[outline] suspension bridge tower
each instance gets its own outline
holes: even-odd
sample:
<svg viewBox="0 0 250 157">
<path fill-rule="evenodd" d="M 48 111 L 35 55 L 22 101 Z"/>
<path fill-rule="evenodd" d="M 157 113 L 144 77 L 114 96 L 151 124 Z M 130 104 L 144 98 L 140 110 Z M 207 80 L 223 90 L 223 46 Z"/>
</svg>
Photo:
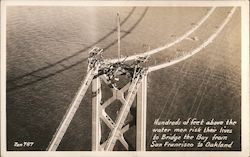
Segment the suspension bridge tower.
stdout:
<svg viewBox="0 0 250 157">
<path fill-rule="evenodd" d="M 130 64 L 125 63 L 124 61 L 112 62 L 103 59 L 102 55 L 103 49 L 95 47 L 89 52 L 88 65 L 88 72 L 65 115 L 51 141 L 47 150 L 51 151 L 55 151 L 59 145 L 65 133 L 87 90 L 92 83 L 92 151 L 112 151 L 119 140 L 126 150 L 129 150 L 129 145 L 124 137 L 124 133 L 128 131 L 131 127 L 131 121 L 135 121 L 136 125 L 136 150 L 140 151 L 144 151 L 146 146 L 146 115 L 147 81 L 147 69 L 140 65 L 145 61 L 146 58 L 140 57 Z M 105 110 L 110 106 L 114 105 L 115 101 L 120 101 L 121 106 L 117 112 L 108 114 Z M 113 95 L 105 100 L 103 96 L 104 90 L 101 86 L 106 85 Z M 136 108 L 132 120 L 128 121 L 127 118 L 131 111 L 132 108 Z M 103 129 L 101 124 L 105 124 L 110 129 L 109 133 L 102 131 Z M 108 138 L 104 139 L 104 134 L 108 134 Z M 127 81 L 120 81 L 121 78 Z M 132 105 L 136 103 L 136 107 Z M 119 83 L 122 82 L 123 86 Z"/>
</svg>

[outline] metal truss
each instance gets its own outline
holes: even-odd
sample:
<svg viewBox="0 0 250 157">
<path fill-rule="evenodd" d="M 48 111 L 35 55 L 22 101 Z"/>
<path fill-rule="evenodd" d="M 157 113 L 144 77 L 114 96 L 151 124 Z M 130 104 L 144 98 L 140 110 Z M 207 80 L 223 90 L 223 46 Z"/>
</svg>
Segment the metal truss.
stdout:
<svg viewBox="0 0 250 157">
<path fill-rule="evenodd" d="M 105 77 L 98 77 L 93 80 L 92 87 L 92 92 L 94 96 L 92 99 L 92 150 L 97 151 L 112 151 L 118 139 L 123 146 L 124 146 L 126 150 L 129 150 L 129 146 L 127 142 L 124 137 L 124 133 L 129 130 L 130 127 L 129 124 L 125 124 L 125 121 L 129 113 L 130 109 L 132 105 L 135 100 L 137 94 L 137 119 L 136 127 L 137 125 L 136 144 L 136 150 L 140 151 L 144 151 L 146 146 L 146 86 L 146 75 L 137 75 L 137 77 L 132 80 L 132 82 L 127 83 L 124 87 L 119 90 L 111 88 L 113 94 L 112 97 L 107 100 L 102 104 L 101 103 L 102 96 L 101 87 L 102 82 L 108 84 L 109 84 Z M 108 115 L 105 109 L 112 104 L 116 99 L 120 101 L 122 105 L 116 117 L 115 121 Z M 109 128 L 111 130 L 107 139 L 101 144 L 101 122 L 104 122 Z M 126 91 L 127 93 L 125 97 Z"/>
<path fill-rule="evenodd" d="M 62 120 L 47 149 L 49 151 L 56 151 L 62 139 L 74 116 L 85 94 L 91 83 L 92 83 L 92 150 L 97 151 L 112 151 L 118 139 L 122 144 L 126 150 L 129 150 L 129 146 L 127 142 L 124 137 L 124 133 L 130 128 L 129 124 L 125 124 L 125 121 L 130 111 L 131 106 L 135 100 L 137 94 L 137 128 L 137 136 L 136 149 L 141 151 L 145 150 L 146 124 L 146 90 L 147 88 L 146 81 L 147 70 L 136 65 L 131 67 L 133 70 L 133 74 L 130 78 L 130 80 L 123 88 L 119 89 L 115 88 L 110 77 L 115 79 L 116 75 L 120 75 L 124 74 L 124 69 L 126 74 L 130 74 L 124 67 L 115 65 L 103 61 L 101 55 L 104 50 L 94 47 L 90 52 L 89 62 L 88 67 L 88 72 L 85 78 L 82 82 L 80 87 Z M 122 104 L 120 110 L 117 115 L 115 121 L 106 113 L 105 109 L 112 104 L 115 100 L 119 100 Z M 102 97 L 102 91 L 101 86 L 102 82 L 108 84 L 114 95 L 102 104 L 101 105 Z M 101 143 L 101 125 L 102 120 L 110 129 L 110 132 L 107 140 Z M 107 67 L 114 68 L 118 68 L 113 71 L 107 70 Z"/>
</svg>

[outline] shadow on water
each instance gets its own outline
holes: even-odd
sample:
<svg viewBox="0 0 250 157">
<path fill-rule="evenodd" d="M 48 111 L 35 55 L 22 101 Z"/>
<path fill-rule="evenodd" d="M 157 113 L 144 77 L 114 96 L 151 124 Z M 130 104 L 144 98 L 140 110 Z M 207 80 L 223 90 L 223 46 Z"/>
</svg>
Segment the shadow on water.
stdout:
<svg viewBox="0 0 250 157">
<path fill-rule="evenodd" d="M 102 41 L 116 31 L 116 29 L 113 29 L 112 31 L 103 37 L 93 44 L 79 51 L 78 51 L 72 55 L 54 63 L 36 70 L 34 71 L 18 77 L 14 79 L 10 80 L 7 81 L 7 87 L 11 84 L 15 84 L 15 81 L 18 81 L 28 76 L 32 76 L 35 73 L 44 70 L 48 69 L 57 65 L 62 62 L 70 59 L 75 56 L 76 56 L 89 49 L 98 43 Z M 48 74 L 45 76 L 40 77 L 37 79 L 33 81 L 28 82 L 20 85 L 16 85 L 13 87 L 7 88 L 7 92 L 10 92 L 33 84 L 48 78 L 67 70 L 72 68 L 83 62 L 87 60 L 87 58 L 85 58 L 75 63 L 68 66 L 64 66 L 64 68 L 53 73 L 49 74 Z M 148 8 L 145 8 L 144 12 L 142 14 L 139 19 L 135 22 L 133 26 L 121 36 L 121 39 L 126 37 L 129 33 L 137 27 L 137 26 L 142 20 L 146 14 Z M 133 13 L 135 10 L 135 6 L 130 12 L 126 18 L 120 23 L 123 24 L 124 24 Z M 104 48 L 104 52 L 106 50 L 117 43 L 117 40 L 115 40 Z"/>
</svg>

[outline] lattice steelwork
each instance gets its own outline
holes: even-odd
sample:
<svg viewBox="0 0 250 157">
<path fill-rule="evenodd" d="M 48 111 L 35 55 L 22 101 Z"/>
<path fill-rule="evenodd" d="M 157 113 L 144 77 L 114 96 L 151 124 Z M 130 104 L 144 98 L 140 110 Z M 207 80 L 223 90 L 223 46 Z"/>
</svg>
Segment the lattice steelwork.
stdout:
<svg viewBox="0 0 250 157">
<path fill-rule="evenodd" d="M 92 92 L 94 96 L 92 99 L 92 150 L 98 151 L 99 150 L 112 151 L 118 139 L 127 151 L 129 148 L 128 144 L 123 135 L 130 128 L 129 124 L 125 124 L 125 121 L 128 115 L 133 102 L 135 101 L 135 97 L 137 93 L 137 124 L 136 122 L 137 127 L 137 131 L 136 138 L 137 136 L 136 145 L 136 150 L 144 151 L 146 144 L 146 84 L 146 76 L 147 75 L 143 74 L 133 79 L 132 82 L 127 83 L 124 87 L 119 90 L 111 88 L 113 94 L 111 98 L 107 99 L 103 104 L 101 104 L 102 94 L 101 88 L 101 84 L 104 83 L 109 84 L 105 77 L 99 77 L 94 79 L 92 85 Z M 109 116 L 105 110 L 109 106 L 116 100 L 119 100 L 122 104 L 119 112 L 118 113 L 115 121 Z M 101 122 L 104 122 L 111 130 L 108 137 L 106 141 L 101 144 Z M 129 92 L 125 95 L 125 92 Z"/>
<path fill-rule="evenodd" d="M 119 140 L 127 151 L 129 148 L 129 146 L 123 135 L 129 128 L 129 125 L 124 125 L 129 112 L 138 92 L 137 101 L 137 113 L 139 116 L 137 119 L 138 128 L 137 126 L 137 140 L 138 138 L 137 147 L 138 150 L 145 150 L 145 139 L 146 127 L 145 123 L 146 111 L 146 79 L 147 69 L 139 66 L 141 59 L 137 60 L 135 64 L 129 65 L 121 63 L 110 63 L 104 60 L 101 55 L 103 51 L 102 49 L 95 47 L 90 52 L 89 62 L 88 67 L 88 72 L 71 104 L 50 143 L 48 150 L 51 151 L 55 151 L 59 145 L 67 129 L 85 94 L 87 90 L 92 82 L 92 96 L 93 94 L 92 103 L 92 150 L 101 150 L 112 151 L 115 145 L 117 140 Z M 115 100 L 119 100 L 122 104 L 121 108 L 114 122 L 111 117 L 106 113 L 105 109 L 112 104 Z M 102 100 L 102 92 L 101 86 L 102 82 L 107 84 L 112 91 L 113 92 L 113 96 L 107 100 Z M 101 121 L 103 121 L 111 130 L 109 134 L 108 139 L 101 144 Z M 127 84 L 121 89 L 116 88 L 114 81 L 121 75 L 125 75 L 129 80 Z M 103 105 L 100 101 L 104 101 Z M 126 97 L 125 92 L 127 92 Z"/>
</svg>

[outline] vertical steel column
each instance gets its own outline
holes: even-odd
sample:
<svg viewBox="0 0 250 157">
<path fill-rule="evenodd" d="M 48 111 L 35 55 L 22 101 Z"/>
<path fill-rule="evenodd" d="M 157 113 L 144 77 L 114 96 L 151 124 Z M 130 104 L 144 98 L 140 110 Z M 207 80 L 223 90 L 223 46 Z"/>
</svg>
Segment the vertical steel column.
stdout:
<svg viewBox="0 0 250 157">
<path fill-rule="evenodd" d="M 100 126 L 100 117 L 99 117 L 101 97 L 101 82 L 99 77 L 98 77 L 94 79 L 93 78 L 92 85 L 92 119 L 92 151 L 98 151 L 100 148 L 100 141 L 101 137 Z"/>
<path fill-rule="evenodd" d="M 73 99 L 73 100 L 70 105 L 56 131 L 47 149 L 49 151 L 56 151 L 56 150 L 60 143 L 75 114 L 78 109 L 85 94 L 94 77 L 95 74 L 99 67 L 99 65 L 97 65 L 96 69 L 92 69 L 89 71 L 88 71 L 87 75 L 81 83 L 81 85 Z"/>
<path fill-rule="evenodd" d="M 146 111 L 147 105 L 147 75 L 145 75 L 143 79 L 140 87 L 137 93 L 137 106 L 136 127 L 137 127 L 136 132 L 136 150 L 139 151 L 146 151 L 146 115 L 147 109 Z"/>
</svg>

